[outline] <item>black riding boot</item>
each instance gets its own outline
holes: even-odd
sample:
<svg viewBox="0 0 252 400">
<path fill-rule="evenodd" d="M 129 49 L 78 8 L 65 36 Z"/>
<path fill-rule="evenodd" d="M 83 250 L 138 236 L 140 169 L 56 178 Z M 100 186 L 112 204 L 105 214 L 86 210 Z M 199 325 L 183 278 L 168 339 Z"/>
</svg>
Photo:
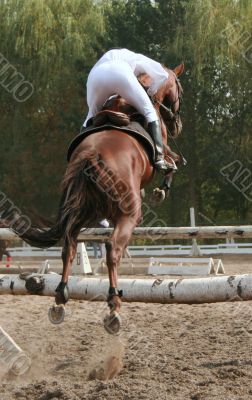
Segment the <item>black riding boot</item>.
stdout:
<svg viewBox="0 0 252 400">
<path fill-rule="evenodd" d="M 155 166 L 157 170 L 175 170 L 177 169 L 175 163 L 171 164 L 169 163 L 164 159 L 163 148 L 162 136 L 160 122 L 157 120 L 148 124 L 148 131 L 153 139 L 155 144 L 156 151 L 155 158 Z"/>
</svg>

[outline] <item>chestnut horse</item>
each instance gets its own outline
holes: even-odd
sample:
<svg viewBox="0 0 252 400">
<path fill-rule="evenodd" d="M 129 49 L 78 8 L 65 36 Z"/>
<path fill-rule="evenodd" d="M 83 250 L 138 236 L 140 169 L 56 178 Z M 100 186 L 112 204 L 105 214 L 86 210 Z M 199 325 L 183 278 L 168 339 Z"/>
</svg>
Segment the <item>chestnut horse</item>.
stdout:
<svg viewBox="0 0 252 400">
<path fill-rule="evenodd" d="M 108 320 L 111 325 L 110 332 L 119 331 L 120 323 L 119 313 L 122 293 L 118 288 L 118 269 L 121 257 L 134 229 L 141 222 L 141 188 L 145 187 L 152 179 L 154 170 L 146 151 L 136 139 L 118 130 L 105 130 L 93 134 L 85 138 L 72 153 L 62 184 L 62 196 L 57 221 L 49 230 L 31 227 L 23 234 L 19 235 L 30 244 L 39 247 L 51 247 L 62 238 L 64 242 L 62 251 L 63 271 L 61 281 L 56 290 L 56 305 L 65 304 L 68 300 L 68 278 L 74 258 L 76 254 L 77 238 L 82 227 L 92 227 L 102 219 L 106 218 L 112 221 L 114 228 L 112 235 L 106 243 L 106 256 L 109 280 L 108 304 L 110 308 L 110 314 Z M 173 70 L 167 69 L 170 77 L 153 98 L 154 105 L 160 118 L 162 128 L 163 142 L 167 145 L 167 129 L 172 136 L 178 135 L 181 130 L 181 122 L 179 112 L 182 89 L 177 77 L 184 71 L 184 66 L 181 64 Z M 149 76 L 143 75 L 141 81 L 143 85 L 148 85 Z"/>
</svg>

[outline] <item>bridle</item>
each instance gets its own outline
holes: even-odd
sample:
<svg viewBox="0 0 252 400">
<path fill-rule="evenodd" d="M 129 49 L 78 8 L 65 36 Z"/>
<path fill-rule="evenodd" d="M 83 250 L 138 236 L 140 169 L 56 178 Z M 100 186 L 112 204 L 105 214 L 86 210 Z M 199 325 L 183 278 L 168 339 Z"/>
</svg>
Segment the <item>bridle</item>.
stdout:
<svg viewBox="0 0 252 400">
<path fill-rule="evenodd" d="M 153 98 L 153 105 L 158 104 L 161 108 L 165 110 L 167 114 L 167 119 L 172 122 L 176 122 L 178 119 L 180 112 L 180 108 L 182 101 L 182 90 L 180 82 L 177 76 L 175 74 L 175 80 L 177 88 L 177 95 L 176 99 L 172 102 L 171 102 L 169 107 L 165 106 L 162 102 L 155 98 Z M 171 133 L 170 132 L 168 127 L 166 125 L 167 129 L 167 133 L 168 137 L 172 140 L 177 150 L 181 157 L 183 165 L 187 165 L 187 161 L 183 155 L 175 139 Z M 176 112 L 172 109 L 173 107 L 179 100 L 179 106 L 177 111 Z"/>
<path fill-rule="evenodd" d="M 177 76 L 175 74 L 175 81 L 177 89 L 177 96 L 175 100 L 171 103 L 170 102 L 170 107 L 165 106 L 163 103 L 154 97 L 153 99 L 153 103 L 156 104 L 157 104 L 166 111 L 167 115 L 169 120 L 172 121 L 176 120 L 180 112 L 180 108 L 182 101 L 182 91 L 181 87 L 180 82 Z M 172 109 L 173 107 L 179 100 L 179 107 L 177 111 L 175 113 Z"/>
</svg>

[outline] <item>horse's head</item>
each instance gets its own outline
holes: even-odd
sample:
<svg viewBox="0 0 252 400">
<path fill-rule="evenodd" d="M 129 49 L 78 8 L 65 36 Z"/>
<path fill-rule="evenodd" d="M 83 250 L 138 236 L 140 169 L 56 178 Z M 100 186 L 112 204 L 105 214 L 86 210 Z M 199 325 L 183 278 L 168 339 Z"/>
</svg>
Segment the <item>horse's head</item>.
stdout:
<svg viewBox="0 0 252 400">
<path fill-rule="evenodd" d="M 154 97 L 154 101 L 155 101 L 160 112 L 162 118 L 164 122 L 167 127 L 168 131 L 173 137 L 177 137 L 181 132 L 182 126 L 181 118 L 179 113 L 182 99 L 183 90 L 178 78 L 182 74 L 184 70 L 184 64 L 180 64 L 173 70 L 167 69 L 169 76 L 166 82 L 158 91 Z"/>
<path fill-rule="evenodd" d="M 184 64 L 180 64 L 173 70 L 168 69 L 164 67 L 167 71 L 169 73 L 169 77 L 165 83 L 157 92 L 153 97 L 153 100 L 157 110 L 159 110 L 161 117 L 167 128 L 169 133 L 174 137 L 178 136 L 181 132 L 182 128 L 182 124 L 179 112 L 181 103 L 183 90 L 178 78 L 184 71 Z M 147 90 L 151 83 L 151 77 L 144 73 L 137 77 L 143 86 Z"/>
</svg>

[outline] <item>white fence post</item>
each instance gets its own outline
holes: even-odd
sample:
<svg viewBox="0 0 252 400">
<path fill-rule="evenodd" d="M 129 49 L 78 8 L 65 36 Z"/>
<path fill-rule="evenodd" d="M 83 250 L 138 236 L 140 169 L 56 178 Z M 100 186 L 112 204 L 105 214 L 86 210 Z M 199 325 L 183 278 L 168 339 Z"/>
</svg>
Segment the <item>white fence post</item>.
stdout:
<svg viewBox="0 0 252 400">
<path fill-rule="evenodd" d="M 201 256 L 201 252 L 196 239 L 192 239 L 192 247 L 190 253 L 190 255 L 194 257 L 199 256 Z M 194 207 L 191 207 L 190 210 L 190 221 L 191 227 L 195 227 L 196 226 L 195 219 L 195 212 Z"/>
</svg>

